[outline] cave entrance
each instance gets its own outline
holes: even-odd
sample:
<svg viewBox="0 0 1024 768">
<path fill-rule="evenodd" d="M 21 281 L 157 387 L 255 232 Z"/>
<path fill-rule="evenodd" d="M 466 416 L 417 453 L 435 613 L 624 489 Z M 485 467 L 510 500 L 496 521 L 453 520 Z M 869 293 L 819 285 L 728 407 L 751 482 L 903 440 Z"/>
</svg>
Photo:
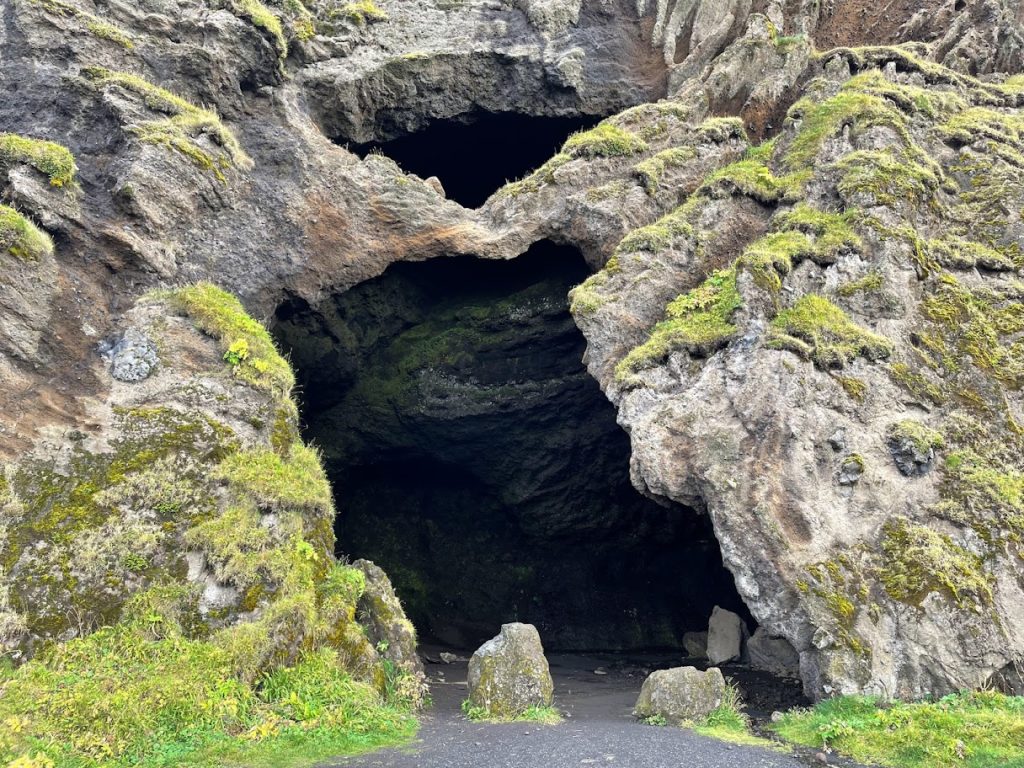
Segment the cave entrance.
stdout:
<svg viewBox="0 0 1024 768">
<path fill-rule="evenodd" d="M 448 198 L 468 208 L 477 208 L 506 182 L 523 177 L 553 156 L 572 133 L 592 127 L 601 119 L 595 116 L 547 117 L 508 113 L 478 112 L 446 120 L 437 120 L 422 130 L 390 140 L 348 145 L 349 149 L 364 158 L 371 152 L 379 152 L 396 161 L 403 170 L 423 178 L 437 176 Z"/>
<path fill-rule="evenodd" d="M 754 625 L 725 567 L 707 516 L 681 505 L 656 503 L 635 491 L 629 480 L 630 440 L 616 422 L 616 412 L 581 363 L 586 342 L 568 312 L 567 291 L 589 274 L 578 251 L 541 242 L 519 259 L 503 262 L 461 257 L 392 265 L 384 274 L 312 307 L 301 301 L 287 302 L 277 310 L 273 332 L 297 369 L 307 437 L 322 449 L 339 510 L 336 526 L 339 555 L 372 559 L 388 572 L 422 639 L 469 650 L 494 635 L 504 621 L 535 623 L 548 649 L 580 651 L 679 649 L 684 632 L 705 630 L 714 604 L 736 611 Z"/>
</svg>

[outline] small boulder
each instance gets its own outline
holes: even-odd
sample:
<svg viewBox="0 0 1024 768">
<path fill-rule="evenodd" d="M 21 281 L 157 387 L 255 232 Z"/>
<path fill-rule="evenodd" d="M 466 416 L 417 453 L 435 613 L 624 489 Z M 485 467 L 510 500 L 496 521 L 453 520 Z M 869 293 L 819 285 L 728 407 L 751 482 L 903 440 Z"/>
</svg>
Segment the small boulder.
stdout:
<svg viewBox="0 0 1024 768">
<path fill-rule="evenodd" d="M 492 718 L 514 718 L 532 707 L 549 707 L 553 699 L 553 683 L 538 632 L 533 625 L 518 623 L 503 624 L 499 634 L 480 647 L 470 659 L 468 671 L 469 700 L 473 706 L 483 708 Z"/>
<path fill-rule="evenodd" d="M 707 644 L 707 655 L 709 662 L 713 665 L 717 665 L 741 658 L 744 638 L 747 634 L 747 630 L 740 616 L 731 611 L 715 606 L 709 624 Z"/>
<path fill-rule="evenodd" d="M 109 354 L 111 361 L 111 375 L 117 380 L 127 382 L 138 382 L 147 378 L 159 362 L 157 347 L 147 335 L 137 329 L 129 328 L 118 342 L 110 349 Z"/>
<path fill-rule="evenodd" d="M 703 671 L 690 666 L 655 671 L 645 680 L 633 712 L 634 716 L 640 718 L 660 716 L 671 722 L 686 720 L 698 720 L 705 717 L 722 704 L 726 689 L 726 683 L 720 670 L 713 668 Z"/>
<path fill-rule="evenodd" d="M 688 632 L 684 633 L 682 640 L 685 651 L 690 658 L 705 659 L 707 656 L 708 632 Z"/>
<path fill-rule="evenodd" d="M 799 655 L 790 642 L 783 637 L 771 637 L 763 627 L 759 627 L 747 643 L 747 650 L 752 668 L 773 673 L 782 677 L 799 678 Z"/>
<path fill-rule="evenodd" d="M 943 447 L 944 442 L 941 434 L 914 420 L 904 420 L 890 426 L 888 433 L 888 447 L 893 460 L 901 474 L 910 477 L 925 475 L 933 469 L 936 449 Z"/>
<path fill-rule="evenodd" d="M 380 567 L 367 560 L 357 560 L 351 564 L 365 575 L 365 589 L 359 599 L 357 609 L 360 624 L 366 628 L 367 637 L 383 657 L 391 662 L 398 668 L 420 679 L 424 677 L 423 667 L 416 650 L 417 642 L 415 629 L 407 617 L 387 575 Z"/>
</svg>

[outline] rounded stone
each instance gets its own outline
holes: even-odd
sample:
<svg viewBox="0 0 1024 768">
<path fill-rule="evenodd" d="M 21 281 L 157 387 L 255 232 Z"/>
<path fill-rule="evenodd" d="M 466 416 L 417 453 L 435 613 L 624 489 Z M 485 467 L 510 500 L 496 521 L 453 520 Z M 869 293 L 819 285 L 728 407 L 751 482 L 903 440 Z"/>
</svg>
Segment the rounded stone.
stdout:
<svg viewBox="0 0 1024 768">
<path fill-rule="evenodd" d="M 643 718 L 659 716 L 671 722 L 700 720 L 722 705 L 727 684 L 720 670 L 714 667 L 702 672 L 693 666 L 654 671 L 645 681 L 633 711 L 634 717 Z"/>
<path fill-rule="evenodd" d="M 485 709 L 491 718 L 514 718 L 532 707 L 549 707 L 553 699 L 553 683 L 538 632 L 533 625 L 518 623 L 503 624 L 499 634 L 480 647 L 470 659 L 468 671 L 469 698 L 472 705 Z"/>
</svg>

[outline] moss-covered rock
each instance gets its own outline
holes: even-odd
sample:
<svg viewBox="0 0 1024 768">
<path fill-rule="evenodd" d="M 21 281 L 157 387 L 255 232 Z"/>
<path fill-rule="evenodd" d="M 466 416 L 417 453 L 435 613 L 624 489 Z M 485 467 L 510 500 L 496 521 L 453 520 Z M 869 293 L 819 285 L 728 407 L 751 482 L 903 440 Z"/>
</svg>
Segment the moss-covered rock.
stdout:
<svg viewBox="0 0 1024 768">
<path fill-rule="evenodd" d="M 539 635 L 531 624 L 503 624 L 500 634 L 480 647 L 470 659 L 468 675 L 469 701 L 472 706 L 486 712 L 487 717 L 494 719 L 515 719 L 530 709 L 551 707 L 553 699 L 553 684 Z"/>
</svg>

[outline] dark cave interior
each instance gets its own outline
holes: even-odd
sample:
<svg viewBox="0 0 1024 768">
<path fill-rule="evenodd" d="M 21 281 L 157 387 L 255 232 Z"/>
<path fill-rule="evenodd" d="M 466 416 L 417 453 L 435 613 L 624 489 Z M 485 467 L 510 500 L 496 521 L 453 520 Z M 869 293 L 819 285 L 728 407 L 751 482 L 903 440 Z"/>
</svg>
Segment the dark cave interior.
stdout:
<svg viewBox="0 0 1024 768">
<path fill-rule="evenodd" d="M 362 158 L 371 152 L 380 152 L 395 160 L 404 171 L 426 178 L 437 176 L 449 198 L 468 208 L 476 208 L 506 182 L 521 178 L 541 165 L 558 151 L 571 133 L 593 127 L 601 118 L 592 116 L 562 117 L 539 117 L 510 113 L 481 112 L 434 122 L 424 130 L 387 141 L 346 145 Z"/>
<path fill-rule="evenodd" d="M 312 307 L 298 300 L 281 305 L 272 329 L 297 370 L 307 438 L 321 447 L 336 496 L 338 555 L 373 559 L 389 573 L 422 639 L 468 649 L 494 635 L 502 622 L 515 620 L 535 623 L 550 650 L 679 649 L 683 632 L 704 630 L 715 603 L 740 613 L 755 627 L 724 566 L 707 516 L 678 504 L 659 504 L 638 493 L 629 483 L 629 438 L 616 422 L 615 410 L 581 363 L 586 342 L 568 312 L 567 291 L 589 274 L 576 249 L 541 242 L 516 260 L 501 262 L 462 257 L 392 265 L 384 274 Z"/>
</svg>

